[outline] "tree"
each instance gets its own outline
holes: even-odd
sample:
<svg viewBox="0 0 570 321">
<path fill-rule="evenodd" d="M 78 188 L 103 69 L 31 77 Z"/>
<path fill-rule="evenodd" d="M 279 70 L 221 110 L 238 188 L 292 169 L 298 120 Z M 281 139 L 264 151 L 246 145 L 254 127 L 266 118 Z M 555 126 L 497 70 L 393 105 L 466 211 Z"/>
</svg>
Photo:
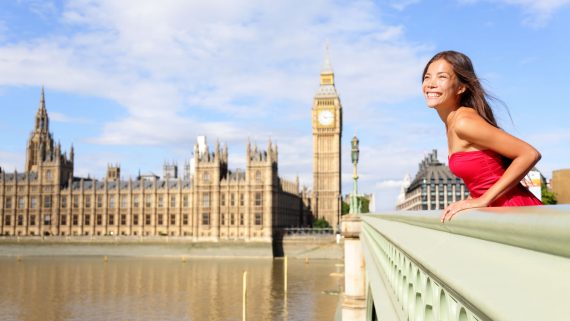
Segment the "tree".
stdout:
<svg viewBox="0 0 570 321">
<path fill-rule="evenodd" d="M 361 205 L 361 213 L 369 213 L 369 205 L 370 201 L 367 197 L 358 196 L 358 199 Z M 341 214 L 344 215 L 349 213 L 350 211 L 350 207 L 349 203 L 342 201 L 342 205 Z"/>
<path fill-rule="evenodd" d="M 361 204 L 361 213 L 369 213 L 369 206 L 370 200 L 368 198 L 362 197 L 358 197 Z"/>
<path fill-rule="evenodd" d="M 341 214 L 344 215 L 349 213 L 350 209 L 350 205 L 347 203 L 343 201 L 342 200 L 342 205 Z"/>
<path fill-rule="evenodd" d="M 318 218 L 318 219 L 314 221 L 313 226 L 315 228 L 329 228 L 330 226 L 329 222 L 326 219 L 322 218 Z"/>
<path fill-rule="evenodd" d="M 549 191 L 545 185 L 546 184 L 542 184 L 541 187 L 542 200 L 543 204 L 547 205 L 552 204 L 557 204 L 557 202 L 555 194 L 553 192 Z"/>
</svg>

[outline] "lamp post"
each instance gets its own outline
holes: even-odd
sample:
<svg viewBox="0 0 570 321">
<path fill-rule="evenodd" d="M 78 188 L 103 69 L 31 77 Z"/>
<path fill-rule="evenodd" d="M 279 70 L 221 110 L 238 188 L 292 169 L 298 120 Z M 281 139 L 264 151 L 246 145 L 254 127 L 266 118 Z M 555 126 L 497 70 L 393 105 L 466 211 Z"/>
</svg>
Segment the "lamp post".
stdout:
<svg viewBox="0 0 570 321">
<path fill-rule="evenodd" d="M 351 142 L 351 155 L 353 166 L 353 191 L 350 197 L 350 207 L 349 214 L 361 213 L 361 205 L 358 199 L 358 193 L 357 180 L 358 182 L 357 166 L 359 159 L 359 142 L 358 137 L 354 136 Z"/>
</svg>

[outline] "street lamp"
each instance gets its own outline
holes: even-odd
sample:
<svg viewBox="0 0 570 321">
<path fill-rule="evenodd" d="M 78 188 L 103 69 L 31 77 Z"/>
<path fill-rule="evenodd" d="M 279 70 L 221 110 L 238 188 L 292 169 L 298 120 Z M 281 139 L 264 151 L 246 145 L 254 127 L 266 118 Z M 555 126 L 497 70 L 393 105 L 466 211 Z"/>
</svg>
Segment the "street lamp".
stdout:
<svg viewBox="0 0 570 321">
<path fill-rule="evenodd" d="M 357 180 L 358 182 L 357 166 L 359 159 L 359 142 L 358 137 L 354 136 L 351 142 L 351 155 L 353 166 L 353 181 L 354 179 L 353 187 L 353 191 L 350 197 L 350 207 L 349 214 L 361 213 L 361 205 L 358 199 L 358 193 Z"/>
</svg>

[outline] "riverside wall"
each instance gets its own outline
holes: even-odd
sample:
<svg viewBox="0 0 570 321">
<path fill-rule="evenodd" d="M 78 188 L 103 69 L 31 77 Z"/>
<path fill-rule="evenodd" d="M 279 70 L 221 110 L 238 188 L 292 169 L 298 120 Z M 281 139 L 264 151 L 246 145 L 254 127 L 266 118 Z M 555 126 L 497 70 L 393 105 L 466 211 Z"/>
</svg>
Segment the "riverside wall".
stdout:
<svg viewBox="0 0 570 321">
<path fill-rule="evenodd" d="M 112 237 L 1 237 L 0 241 L 0 257 L 53 256 L 115 256 L 138 257 L 179 257 L 183 258 L 202 257 L 233 258 L 269 258 L 285 256 L 300 259 L 343 259 L 343 241 L 337 242 L 334 237 L 284 237 L 272 242 L 224 241 L 212 242 L 194 242 L 190 238 L 176 237 L 139 238 Z"/>
</svg>

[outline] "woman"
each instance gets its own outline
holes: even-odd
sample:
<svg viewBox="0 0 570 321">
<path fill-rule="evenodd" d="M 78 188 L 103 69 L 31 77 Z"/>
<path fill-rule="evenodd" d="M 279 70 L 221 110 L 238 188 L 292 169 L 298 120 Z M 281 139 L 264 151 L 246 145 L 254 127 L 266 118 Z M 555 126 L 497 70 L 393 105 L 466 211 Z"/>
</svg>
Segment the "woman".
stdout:
<svg viewBox="0 0 570 321">
<path fill-rule="evenodd" d="M 471 195 L 468 199 L 456 202 L 447 206 L 440 218 L 442 222 L 448 221 L 459 212 L 466 209 L 493 206 L 526 206 L 543 204 L 527 189 L 519 183 L 540 159 L 541 155 L 537 150 L 527 143 L 505 132 L 499 128 L 487 99 L 489 96 L 482 87 L 468 56 L 454 51 L 445 51 L 436 54 L 424 68 L 422 90 L 428 106 L 435 109 L 446 126 L 449 154 L 449 165 L 452 172 L 463 179 Z"/>
</svg>

